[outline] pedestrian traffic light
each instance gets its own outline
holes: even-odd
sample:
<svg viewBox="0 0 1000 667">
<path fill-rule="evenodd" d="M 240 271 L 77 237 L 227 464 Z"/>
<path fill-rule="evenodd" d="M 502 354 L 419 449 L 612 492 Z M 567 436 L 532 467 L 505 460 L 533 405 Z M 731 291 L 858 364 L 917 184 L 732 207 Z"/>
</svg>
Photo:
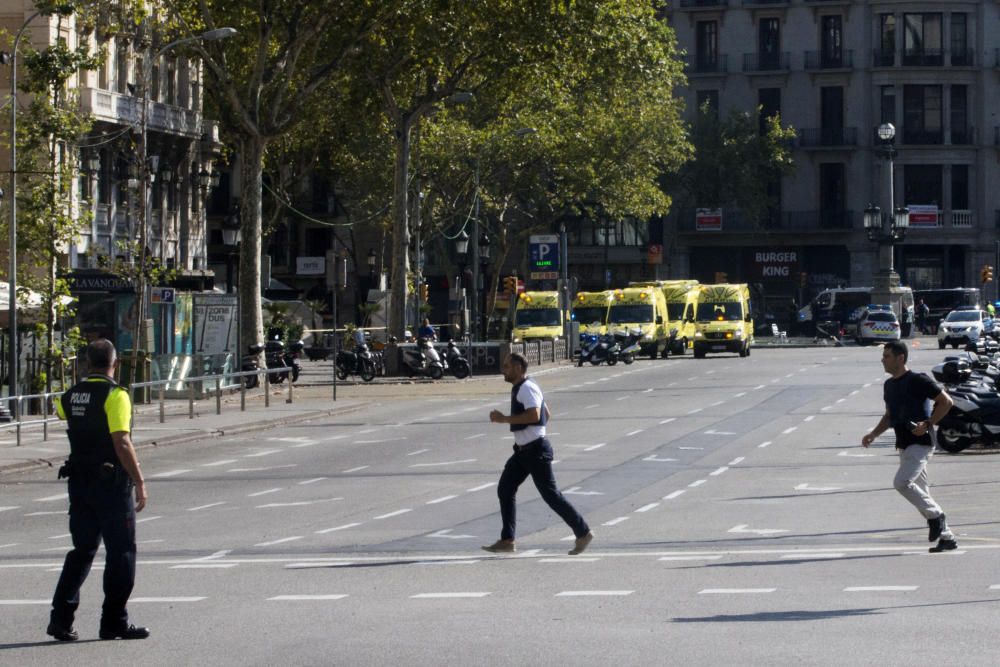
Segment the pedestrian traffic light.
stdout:
<svg viewBox="0 0 1000 667">
<path fill-rule="evenodd" d="M 517 276 L 506 276 L 504 279 L 504 291 L 509 294 L 515 294 L 517 291 Z"/>
<path fill-rule="evenodd" d="M 426 283 L 422 283 L 420 286 L 420 293 L 422 303 L 427 303 L 429 299 L 429 285 Z"/>
<path fill-rule="evenodd" d="M 989 265 L 984 265 L 981 271 L 981 281 L 984 283 L 989 282 L 993 280 L 993 267 Z"/>
</svg>

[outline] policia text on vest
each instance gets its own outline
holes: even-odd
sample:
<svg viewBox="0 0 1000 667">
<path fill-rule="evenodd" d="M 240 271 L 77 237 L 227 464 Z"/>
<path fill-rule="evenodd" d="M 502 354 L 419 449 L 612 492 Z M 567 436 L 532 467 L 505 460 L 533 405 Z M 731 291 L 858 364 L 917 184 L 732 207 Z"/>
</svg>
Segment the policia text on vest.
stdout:
<svg viewBox="0 0 1000 667">
<path fill-rule="evenodd" d="M 105 547 L 104 598 L 99 633 L 101 639 L 142 639 L 149 636 L 149 629 L 129 624 L 126 606 L 134 585 L 136 558 L 136 512 L 141 511 L 147 502 L 147 492 L 131 438 L 131 403 L 127 392 L 112 381 L 118 362 L 114 347 L 109 341 L 101 339 L 89 343 L 86 353 L 92 374 L 63 394 L 56 402 L 58 416 L 67 421 L 70 456 L 59 472 L 59 478 L 68 477 L 69 519 L 73 548 L 67 555 L 53 598 L 47 634 L 60 641 L 73 641 L 79 637 L 72 624 L 80 601 L 80 590 L 88 574 L 101 538 Z"/>
</svg>

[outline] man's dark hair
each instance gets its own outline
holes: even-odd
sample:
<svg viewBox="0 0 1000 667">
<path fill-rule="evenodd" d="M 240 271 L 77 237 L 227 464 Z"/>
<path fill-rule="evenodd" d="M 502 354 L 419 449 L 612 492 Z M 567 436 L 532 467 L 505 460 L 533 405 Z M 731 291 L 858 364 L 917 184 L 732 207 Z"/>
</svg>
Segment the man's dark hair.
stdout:
<svg viewBox="0 0 1000 667">
<path fill-rule="evenodd" d="M 528 361 L 525 356 L 520 353 L 514 353 L 510 354 L 508 358 L 511 362 L 520 366 L 523 372 L 527 373 L 528 367 Z"/>
<path fill-rule="evenodd" d="M 901 341 L 889 341 L 885 343 L 885 348 L 889 350 L 894 356 L 902 356 L 905 363 L 908 359 L 908 348 L 906 344 Z"/>
<path fill-rule="evenodd" d="M 111 367 L 115 358 L 116 354 L 114 345 L 108 340 L 101 338 L 93 341 L 89 343 L 86 349 L 86 356 L 90 370 L 106 370 Z"/>
</svg>

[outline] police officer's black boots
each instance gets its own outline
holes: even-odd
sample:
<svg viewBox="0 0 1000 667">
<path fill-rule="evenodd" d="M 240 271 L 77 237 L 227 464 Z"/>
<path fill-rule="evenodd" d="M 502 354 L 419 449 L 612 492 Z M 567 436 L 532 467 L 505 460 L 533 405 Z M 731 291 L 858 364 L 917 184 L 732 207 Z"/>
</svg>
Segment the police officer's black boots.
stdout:
<svg viewBox="0 0 1000 667">
<path fill-rule="evenodd" d="M 125 639 L 129 640 L 138 639 L 144 639 L 149 637 L 150 633 L 149 628 L 129 624 L 113 628 L 109 628 L 101 627 L 99 634 L 100 640 Z"/>
<path fill-rule="evenodd" d="M 65 626 L 53 621 L 48 624 L 46 633 L 58 641 L 74 641 L 78 640 L 78 634 L 72 626 L 73 625 Z"/>
</svg>

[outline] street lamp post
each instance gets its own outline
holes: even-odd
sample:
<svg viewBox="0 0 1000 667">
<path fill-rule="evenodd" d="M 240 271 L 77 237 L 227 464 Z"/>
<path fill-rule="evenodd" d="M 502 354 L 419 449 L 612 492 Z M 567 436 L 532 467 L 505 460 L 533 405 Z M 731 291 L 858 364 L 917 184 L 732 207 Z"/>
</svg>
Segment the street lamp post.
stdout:
<svg viewBox="0 0 1000 667">
<path fill-rule="evenodd" d="M 878 136 L 882 144 L 878 149 L 881 156 L 887 163 L 889 210 L 885 215 L 877 205 L 869 204 L 864 211 L 864 226 L 869 240 L 878 244 L 878 271 L 874 274 L 872 299 L 873 303 L 890 303 L 902 321 L 906 319 L 902 309 L 900 290 L 900 278 L 894 267 L 894 249 L 896 244 L 903 241 L 909 225 L 909 210 L 905 207 L 895 207 L 894 194 L 894 159 L 896 152 L 893 143 L 895 136 L 895 127 L 890 123 L 884 123 L 878 127 Z"/>
<path fill-rule="evenodd" d="M 455 248 L 458 255 L 459 267 L 459 274 L 456 283 L 458 291 L 459 310 L 460 312 L 459 319 L 463 335 L 467 332 L 465 288 L 463 284 L 469 241 L 469 236 L 463 229 L 456 238 Z"/>
<path fill-rule="evenodd" d="M 487 291 L 485 287 L 488 283 L 486 272 L 489 264 L 491 241 L 484 231 L 479 237 L 478 246 L 478 258 L 479 262 L 478 283 L 476 287 L 476 293 L 477 305 L 481 306 L 478 310 L 478 318 L 475 322 L 473 329 L 479 331 L 481 340 L 486 340 L 488 336 L 488 325 L 486 321 L 487 311 Z"/>
</svg>

